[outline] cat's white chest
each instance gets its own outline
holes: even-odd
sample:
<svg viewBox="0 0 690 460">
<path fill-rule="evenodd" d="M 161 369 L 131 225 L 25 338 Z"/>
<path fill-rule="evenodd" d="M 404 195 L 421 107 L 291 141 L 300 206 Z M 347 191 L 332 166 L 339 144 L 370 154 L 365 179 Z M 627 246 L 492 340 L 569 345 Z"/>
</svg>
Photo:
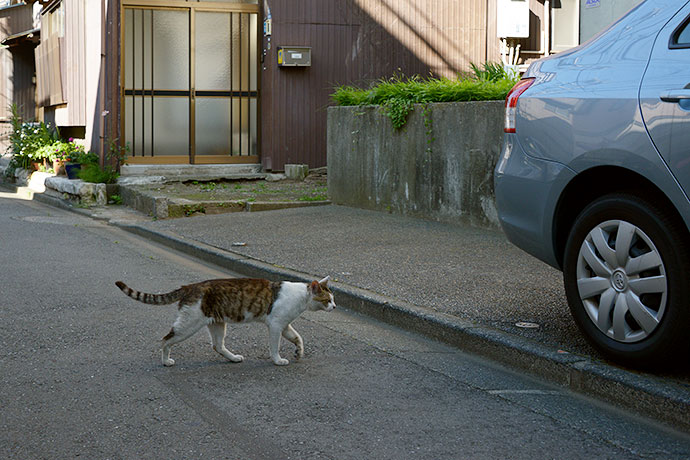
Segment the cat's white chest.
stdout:
<svg viewBox="0 0 690 460">
<path fill-rule="evenodd" d="M 308 296 L 308 292 L 304 283 L 287 282 L 283 282 L 277 297 L 273 305 L 271 313 L 269 317 L 274 320 L 286 320 L 290 322 L 306 310 L 306 303 Z"/>
</svg>

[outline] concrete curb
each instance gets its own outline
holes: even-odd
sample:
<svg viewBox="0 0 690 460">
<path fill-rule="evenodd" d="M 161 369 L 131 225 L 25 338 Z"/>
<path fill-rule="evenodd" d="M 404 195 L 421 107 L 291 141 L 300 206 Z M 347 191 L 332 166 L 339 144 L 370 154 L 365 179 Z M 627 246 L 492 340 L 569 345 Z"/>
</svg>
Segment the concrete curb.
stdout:
<svg viewBox="0 0 690 460">
<path fill-rule="evenodd" d="M 253 212 L 311 206 L 318 206 L 331 204 L 331 202 L 326 200 L 322 201 L 306 201 L 302 202 L 292 201 L 286 201 L 264 202 L 256 201 L 232 200 L 219 202 L 217 201 L 192 201 L 181 199 L 176 199 L 167 201 L 167 217 L 183 217 L 199 213 L 209 215 L 234 212 Z"/>
<path fill-rule="evenodd" d="M 690 398 L 687 391 L 666 382 L 662 385 L 652 376 L 646 376 L 594 361 L 585 357 L 568 353 L 561 353 L 525 338 L 469 322 L 338 282 L 333 282 L 332 287 L 341 306 L 413 332 L 450 344 L 470 353 L 476 354 L 574 391 L 653 419 L 690 434 Z M 314 276 L 264 262 L 250 257 L 183 238 L 171 233 L 151 230 L 136 224 L 112 223 L 118 227 L 176 250 L 250 277 L 260 277 L 276 280 L 311 281 Z"/>
</svg>

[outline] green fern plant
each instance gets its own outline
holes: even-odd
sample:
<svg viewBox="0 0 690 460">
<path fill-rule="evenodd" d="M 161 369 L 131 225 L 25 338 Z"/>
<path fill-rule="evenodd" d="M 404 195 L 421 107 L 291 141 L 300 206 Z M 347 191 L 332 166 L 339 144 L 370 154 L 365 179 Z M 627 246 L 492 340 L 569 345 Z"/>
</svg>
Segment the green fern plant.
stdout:
<svg viewBox="0 0 690 460">
<path fill-rule="evenodd" d="M 439 102 L 449 102 L 495 100 L 503 100 L 517 81 L 518 77 L 506 71 L 501 64 L 489 62 L 480 67 L 473 63 L 470 66 L 473 73 L 462 75 L 457 79 L 435 78 L 422 79 L 416 76 L 406 79 L 398 75 L 387 79 L 379 79 L 369 90 L 350 86 L 338 86 L 331 95 L 331 99 L 336 105 L 345 106 L 379 105 L 390 119 L 395 129 L 404 127 L 409 114 L 413 109 L 414 104 L 425 104 Z"/>
<path fill-rule="evenodd" d="M 86 182 L 112 184 L 116 182 L 120 174 L 111 166 L 100 167 L 97 163 L 89 163 L 82 166 L 78 173 L 79 178 Z"/>
</svg>

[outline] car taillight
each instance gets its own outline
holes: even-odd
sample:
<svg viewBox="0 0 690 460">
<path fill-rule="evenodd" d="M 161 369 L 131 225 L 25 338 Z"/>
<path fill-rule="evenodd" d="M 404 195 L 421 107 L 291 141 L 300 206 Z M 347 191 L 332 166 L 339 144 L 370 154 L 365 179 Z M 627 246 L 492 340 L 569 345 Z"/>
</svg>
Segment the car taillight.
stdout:
<svg viewBox="0 0 690 460">
<path fill-rule="evenodd" d="M 505 118 L 504 133 L 515 133 L 516 131 L 515 127 L 516 121 L 516 108 L 519 96 L 534 83 L 534 78 L 527 78 L 519 81 L 509 92 L 505 101 Z"/>
</svg>

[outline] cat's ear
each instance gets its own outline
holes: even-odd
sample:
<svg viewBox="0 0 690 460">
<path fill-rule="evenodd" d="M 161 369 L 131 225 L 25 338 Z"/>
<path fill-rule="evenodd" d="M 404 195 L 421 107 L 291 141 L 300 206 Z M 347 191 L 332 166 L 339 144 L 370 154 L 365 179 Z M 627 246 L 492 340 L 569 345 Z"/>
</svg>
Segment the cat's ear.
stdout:
<svg viewBox="0 0 690 460">
<path fill-rule="evenodd" d="M 310 289 L 313 295 L 319 294 L 322 290 L 321 286 L 320 286 L 319 282 L 313 280 L 310 286 Z"/>
<path fill-rule="evenodd" d="M 323 285 L 327 285 L 328 281 L 330 280 L 330 276 L 326 276 L 325 278 L 319 281 L 319 284 Z"/>
</svg>

